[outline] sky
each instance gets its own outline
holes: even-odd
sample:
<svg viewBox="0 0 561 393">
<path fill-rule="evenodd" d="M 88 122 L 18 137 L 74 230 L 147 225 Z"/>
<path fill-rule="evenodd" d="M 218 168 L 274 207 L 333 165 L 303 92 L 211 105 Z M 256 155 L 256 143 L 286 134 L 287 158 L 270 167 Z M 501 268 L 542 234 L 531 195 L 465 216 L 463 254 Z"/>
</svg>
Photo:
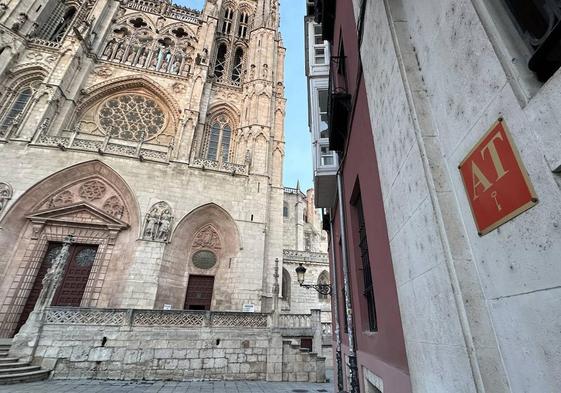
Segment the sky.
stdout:
<svg viewBox="0 0 561 393">
<path fill-rule="evenodd" d="M 285 80 L 287 103 L 285 126 L 285 140 L 284 187 L 295 187 L 299 179 L 302 191 L 313 187 L 313 177 L 311 139 L 308 127 L 307 85 L 304 62 L 304 30 L 305 0 L 281 0 L 281 31 L 287 52 L 285 66 Z M 204 6 L 205 0 L 174 0 L 175 3 L 199 10 Z"/>
</svg>

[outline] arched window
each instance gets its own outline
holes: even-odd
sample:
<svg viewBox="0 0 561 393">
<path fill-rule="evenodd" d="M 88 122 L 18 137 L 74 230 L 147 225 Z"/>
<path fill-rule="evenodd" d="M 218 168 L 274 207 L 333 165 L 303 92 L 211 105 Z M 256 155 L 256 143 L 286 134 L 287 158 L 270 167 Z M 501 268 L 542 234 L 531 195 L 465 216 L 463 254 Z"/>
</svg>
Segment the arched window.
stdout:
<svg viewBox="0 0 561 393">
<path fill-rule="evenodd" d="M 241 12 L 239 19 L 238 33 L 238 37 L 243 38 L 241 39 L 246 38 L 247 33 L 248 29 L 249 15 L 247 12 Z"/>
<path fill-rule="evenodd" d="M 283 267 L 282 276 L 282 290 L 281 295 L 284 300 L 288 302 L 290 302 L 291 289 L 291 278 L 289 272 L 284 268 Z"/>
<path fill-rule="evenodd" d="M 28 107 L 34 90 L 33 86 L 31 84 L 27 84 L 19 89 L 16 94 L 13 95 L 11 100 L 7 96 L 7 105 L 2 113 L 2 116 L 0 120 L 0 137 L 6 136 L 12 125 L 18 123 Z"/>
<path fill-rule="evenodd" d="M 224 15 L 222 27 L 222 33 L 225 34 L 230 34 L 232 25 L 233 15 L 234 17 L 234 12 L 231 8 L 227 8 L 224 12 Z"/>
<path fill-rule="evenodd" d="M 226 116 L 222 115 L 217 117 L 211 122 L 207 133 L 205 155 L 205 159 L 216 161 L 229 162 L 230 158 L 230 149 L 232 132 L 232 128 Z"/>
<path fill-rule="evenodd" d="M 289 213 L 288 203 L 286 202 L 284 202 L 283 205 L 283 215 L 284 217 L 288 217 Z"/>
<path fill-rule="evenodd" d="M 318 280 L 318 285 L 326 285 L 330 284 L 329 275 L 328 271 L 324 271 L 319 275 Z M 323 302 L 325 302 L 329 301 L 329 296 L 324 294 L 319 293 L 318 295 L 318 299 Z"/>
<path fill-rule="evenodd" d="M 226 44 L 223 43 L 219 45 L 217 52 L 214 70 L 214 75 L 216 76 L 217 80 L 221 79 L 224 73 L 226 66 L 226 57 L 227 49 Z"/>
<path fill-rule="evenodd" d="M 42 39 L 54 42 L 61 42 L 76 14 L 76 8 L 72 6 L 70 7 L 65 7 L 61 1 L 50 14 L 48 20 L 42 25 L 38 34 L 38 37 Z"/>
<path fill-rule="evenodd" d="M 234 56 L 234 60 L 232 70 L 232 76 L 231 76 L 233 83 L 239 85 L 241 82 L 241 77 L 243 65 L 243 57 L 244 53 L 242 48 L 237 48 Z"/>
</svg>

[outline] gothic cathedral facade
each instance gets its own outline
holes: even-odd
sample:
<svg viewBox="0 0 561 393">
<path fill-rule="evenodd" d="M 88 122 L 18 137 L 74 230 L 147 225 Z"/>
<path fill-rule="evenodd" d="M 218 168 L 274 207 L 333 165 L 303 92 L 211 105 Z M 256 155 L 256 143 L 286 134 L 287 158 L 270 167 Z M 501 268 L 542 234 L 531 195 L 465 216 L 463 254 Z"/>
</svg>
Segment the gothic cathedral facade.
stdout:
<svg viewBox="0 0 561 393">
<path fill-rule="evenodd" d="M 282 169 L 284 153 L 284 50 L 279 31 L 279 0 L 208 0 L 201 12 L 160 0 L 6 0 L 0 8 L 0 337 L 12 337 L 25 321 L 38 299 L 42 280 L 66 236 L 73 238 L 66 272 L 52 305 L 103 308 L 187 309 L 194 310 L 240 311 L 251 304 L 256 311 L 269 312 L 272 304 L 276 258 L 283 260 L 283 202 Z"/>
</svg>

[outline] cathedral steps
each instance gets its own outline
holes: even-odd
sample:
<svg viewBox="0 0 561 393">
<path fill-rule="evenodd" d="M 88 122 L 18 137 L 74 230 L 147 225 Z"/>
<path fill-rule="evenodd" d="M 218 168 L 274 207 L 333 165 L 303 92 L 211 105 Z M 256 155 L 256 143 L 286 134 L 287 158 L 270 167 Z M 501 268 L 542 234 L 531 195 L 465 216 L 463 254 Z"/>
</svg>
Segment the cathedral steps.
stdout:
<svg viewBox="0 0 561 393">
<path fill-rule="evenodd" d="M 37 366 L 32 365 L 28 362 L 20 362 L 18 358 L 9 357 L 9 353 L 10 345 L 2 343 L 0 346 L 0 385 L 36 381 L 43 380 L 48 378 L 51 370 L 44 370 Z"/>
</svg>

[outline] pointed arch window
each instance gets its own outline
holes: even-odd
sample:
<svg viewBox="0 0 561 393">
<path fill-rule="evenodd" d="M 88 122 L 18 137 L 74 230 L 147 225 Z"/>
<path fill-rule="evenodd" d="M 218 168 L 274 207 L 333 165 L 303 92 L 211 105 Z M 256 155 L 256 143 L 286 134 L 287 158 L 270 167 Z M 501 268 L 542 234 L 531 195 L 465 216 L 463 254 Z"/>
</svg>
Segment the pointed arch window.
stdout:
<svg viewBox="0 0 561 393">
<path fill-rule="evenodd" d="M 216 76 L 217 80 L 221 80 L 221 79 L 224 74 L 226 67 L 226 58 L 227 48 L 226 44 L 223 43 L 219 45 L 217 52 L 214 70 L 214 75 Z"/>
<path fill-rule="evenodd" d="M 205 154 L 204 155 L 206 159 L 216 161 L 229 162 L 230 158 L 232 127 L 227 117 L 223 115 L 220 115 L 211 122 L 207 133 Z"/>
<path fill-rule="evenodd" d="M 234 11 L 230 8 L 226 8 L 224 12 L 224 15 L 222 27 L 222 33 L 225 34 L 230 34 L 231 30 L 234 13 Z"/>
<path fill-rule="evenodd" d="M 327 271 L 324 271 L 319 275 L 318 280 L 318 285 L 328 285 L 330 284 L 329 275 Z M 329 301 L 329 295 L 325 294 L 318 293 L 318 299 L 323 302 L 325 302 Z"/>
<path fill-rule="evenodd" d="M 291 278 L 289 272 L 285 269 L 287 268 L 283 268 L 282 275 L 282 290 L 281 295 L 284 300 L 288 302 L 290 302 L 291 292 Z"/>
<path fill-rule="evenodd" d="M 19 122 L 29 106 L 34 90 L 34 86 L 27 84 L 19 89 L 12 97 L 7 99 L 7 104 L 0 119 L 0 137 L 6 136 L 10 130 L 11 126 Z"/>
<path fill-rule="evenodd" d="M 249 15 L 248 13 L 244 11 L 245 12 L 241 12 L 239 19 L 238 33 L 238 37 L 243 39 L 246 38 L 248 30 L 249 19 Z"/>
<path fill-rule="evenodd" d="M 72 6 L 66 8 L 62 2 L 55 7 L 48 19 L 42 26 L 37 36 L 42 39 L 54 42 L 61 42 L 65 35 L 76 14 L 76 8 Z"/>
<path fill-rule="evenodd" d="M 244 52 L 242 48 L 237 48 L 235 52 L 231 78 L 233 83 L 237 85 L 241 84 L 241 79 L 243 64 L 243 58 Z"/>
</svg>

